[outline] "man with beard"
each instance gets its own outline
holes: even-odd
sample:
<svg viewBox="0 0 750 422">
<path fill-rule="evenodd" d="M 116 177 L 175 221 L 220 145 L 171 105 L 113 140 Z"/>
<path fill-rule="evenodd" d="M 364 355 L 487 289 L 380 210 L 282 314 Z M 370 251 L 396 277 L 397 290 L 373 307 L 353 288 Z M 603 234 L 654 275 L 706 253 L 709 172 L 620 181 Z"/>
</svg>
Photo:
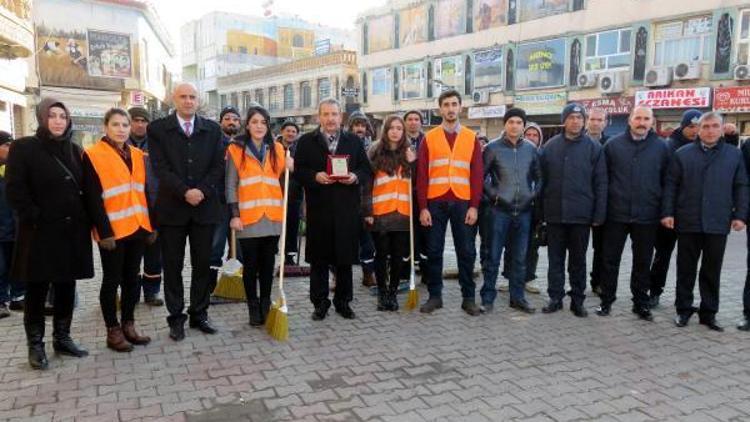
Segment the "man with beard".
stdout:
<svg viewBox="0 0 750 422">
<path fill-rule="evenodd" d="M 420 308 L 421 313 L 431 313 L 443 307 L 442 293 L 443 287 L 443 258 L 447 226 L 450 225 L 458 262 L 462 301 L 461 308 L 470 316 L 478 316 L 481 312 L 475 301 L 476 289 L 473 273 L 476 256 L 475 239 L 477 231 L 478 210 L 483 190 L 483 174 L 482 149 L 475 132 L 459 124 L 459 115 L 461 111 L 461 94 L 453 89 L 440 93 L 438 103 L 443 121 L 441 125 L 428 132 L 419 149 L 417 163 L 417 194 L 420 211 L 420 222 L 428 231 L 427 252 L 428 258 L 427 269 L 429 298 Z"/>
<path fill-rule="evenodd" d="M 661 224 L 657 230 L 657 234 L 654 257 L 650 271 L 650 308 L 652 309 L 658 306 L 660 301 L 660 297 L 666 284 L 666 280 L 671 258 L 677 239 L 675 231 Z M 667 144 L 672 154 L 685 145 L 689 144 L 696 141 L 698 137 L 698 122 L 702 113 L 695 109 L 691 109 L 684 112 L 681 119 L 681 123 L 678 129 L 674 130 L 667 141 Z"/>
<path fill-rule="evenodd" d="M 374 268 L 375 248 L 371 233 L 364 228 L 364 220 L 362 220 L 362 227 L 359 238 L 359 257 L 363 275 L 362 284 L 367 287 L 371 287 L 376 285 L 374 274 Z M 347 125 L 348 132 L 354 135 L 361 141 L 365 151 L 368 151 L 372 143 L 374 132 L 368 118 L 360 111 L 358 110 L 351 113 Z"/>
<path fill-rule="evenodd" d="M 217 226 L 213 236 L 211 258 L 211 266 L 210 279 L 212 283 L 211 293 L 216 285 L 219 271 L 222 266 L 225 247 L 228 243 L 229 235 L 229 223 L 231 216 L 231 212 L 226 202 L 224 183 L 224 178 L 222 178 L 219 185 L 219 197 L 221 204 L 222 220 Z M 239 113 L 236 108 L 227 105 L 220 113 L 219 121 L 222 133 L 222 148 L 225 152 L 233 138 L 239 134 L 241 130 L 241 121 Z M 237 259 L 241 259 L 240 248 L 236 248 Z"/>
<path fill-rule="evenodd" d="M 648 107 L 635 107 L 628 119 L 629 128 L 623 133 L 609 140 L 604 147 L 604 154 L 607 162 L 608 182 L 607 220 L 603 227 L 602 251 L 603 269 L 601 275 L 601 305 L 596 311 L 599 316 L 610 315 L 612 303 L 616 300 L 617 284 L 623 249 L 629 235 L 633 254 L 630 281 L 633 305 L 632 310 L 641 320 L 652 321 L 648 293 L 650 285 L 649 274 L 658 224 L 661 216 L 661 204 L 664 181 L 669 162 L 669 149 L 652 129 L 654 112 Z"/>
<path fill-rule="evenodd" d="M 149 150 L 149 144 L 147 130 L 150 120 L 150 113 L 142 107 L 133 107 L 128 110 L 131 119 L 130 136 L 127 143 L 145 152 L 146 172 L 149 204 L 155 204 L 158 190 L 158 180 L 155 174 L 148 154 Z M 160 290 L 162 278 L 161 246 L 158 237 L 156 241 L 151 244 L 146 244 L 143 257 L 143 271 L 140 277 L 140 282 L 145 304 L 151 306 L 163 306 L 163 300 L 158 297 Z M 149 214 L 155 217 L 155 209 L 150 209 Z"/>
<path fill-rule="evenodd" d="M 285 255 L 286 253 L 285 265 L 291 265 L 298 261 L 298 241 L 299 223 L 301 216 L 301 212 L 304 195 L 302 186 L 293 178 L 289 178 L 289 189 L 287 213 L 287 227 L 285 247 Z M 281 126 L 280 142 L 284 145 L 284 148 L 290 151 L 290 160 L 293 167 L 293 161 L 297 148 L 297 141 L 299 134 L 299 126 L 292 120 L 286 120 Z"/>
</svg>

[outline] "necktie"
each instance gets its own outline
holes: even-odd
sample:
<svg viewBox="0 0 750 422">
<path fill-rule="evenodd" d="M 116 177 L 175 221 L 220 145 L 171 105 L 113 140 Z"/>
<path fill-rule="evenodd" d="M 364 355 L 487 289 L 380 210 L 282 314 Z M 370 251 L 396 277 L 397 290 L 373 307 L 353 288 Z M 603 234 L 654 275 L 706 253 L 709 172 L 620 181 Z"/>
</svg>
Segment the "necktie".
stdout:
<svg viewBox="0 0 750 422">
<path fill-rule="evenodd" d="M 334 153 L 336 148 L 336 139 L 335 135 L 331 135 L 328 139 L 329 139 L 329 149 L 331 153 Z"/>
<path fill-rule="evenodd" d="M 184 125 L 184 131 L 186 135 L 186 136 L 190 137 L 191 135 L 191 122 L 185 122 Z"/>
</svg>

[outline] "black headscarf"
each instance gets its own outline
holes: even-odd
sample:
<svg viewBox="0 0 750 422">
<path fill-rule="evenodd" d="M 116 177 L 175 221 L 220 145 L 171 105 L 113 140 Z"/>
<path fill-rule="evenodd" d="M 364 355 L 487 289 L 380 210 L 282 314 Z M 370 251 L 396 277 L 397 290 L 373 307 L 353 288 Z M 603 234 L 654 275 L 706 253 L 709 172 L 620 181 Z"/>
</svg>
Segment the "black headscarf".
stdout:
<svg viewBox="0 0 750 422">
<path fill-rule="evenodd" d="M 60 100 L 48 97 L 42 100 L 37 107 L 36 114 L 38 125 L 36 136 L 44 140 L 55 140 L 57 141 L 66 140 L 70 141 L 72 137 L 72 121 L 70 113 L 67 107 Z M 65 112 L 67 117 L 67 126 L 63 134 L 58 137 L 52 135 L 48 128 L 48 122 L 49 108 L 56 107 L 62 108 Z"/>
</svg>

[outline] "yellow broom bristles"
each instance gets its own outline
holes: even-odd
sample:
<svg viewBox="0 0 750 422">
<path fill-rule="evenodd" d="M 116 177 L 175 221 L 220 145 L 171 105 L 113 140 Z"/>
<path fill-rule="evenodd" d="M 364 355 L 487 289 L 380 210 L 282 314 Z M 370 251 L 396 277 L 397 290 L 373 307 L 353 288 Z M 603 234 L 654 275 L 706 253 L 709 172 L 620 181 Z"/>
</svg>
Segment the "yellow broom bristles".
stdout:
<svg viewBox="0 0 750 422">
<path fill-rule="evenodd" d="M 268 333 L 271 334 L 276 324 L 279 312 L 280 304 L 276 300 L 272 305 L 271 309 L 270 309 L 266 319 L 265 326 Z"/>
<path fill-rule="evenodd" d="M 288 317 L 287 313 L 283 310 L 279 309 L 276 315 L 275 322 L 273 326 L 273 329 L 269 331 L 271 337 L 279 341 L 286 341 L 288 338 Z"/>
<path fill-rule="evenodd" d="M 404 306 L 406 310 L 411 311 L 417 308 L 419 301 L 419 295 L 418 290 L 414 289 L 410 289 L 412 290 L 409 290 L 406 302 Z"/>
<path fill-rule="evenodd" d="M 246 295 L 242 278 L 242 275 L 236 275 L 222 274 L 212 295 L 222 298 L 241 301 L 242 300 L 246 300 Z"/>
</svg>

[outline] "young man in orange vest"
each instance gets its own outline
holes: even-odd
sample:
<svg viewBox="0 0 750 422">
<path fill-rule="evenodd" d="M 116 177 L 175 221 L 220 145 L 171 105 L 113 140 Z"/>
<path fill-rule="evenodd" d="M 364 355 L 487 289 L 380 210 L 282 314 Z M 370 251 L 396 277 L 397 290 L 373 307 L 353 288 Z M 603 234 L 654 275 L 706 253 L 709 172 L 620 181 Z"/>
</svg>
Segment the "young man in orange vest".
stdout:
<svg viewBox="0 0 750 422">
<path fill-rule="evenodd" d="M 429 298 L 419 311 L 429 313 L 442 307 L 442 271 L 446 229 L 449 221 L 458 260 L 460 284 L 463 298 L 462 309 L 469 315 L 476 316 L 481 313 L 475 302 L 475 283 L 473 279 L 473 270 L 476 257 L 475 240 L 477 229 L 478 208 L 482 194 L 483 174 L 481 147 L 474 132 L 460 125 L 461 94 L 454 90 L 447 90 L 439 96 L 438 102 L 443 120 L 442 125 L 429 131 L 419 147 L 417 173 L 417 195 L 420 212 L 420 223 L 428 229 L 426 250 L 428 258 L 427 271 Z"/>
</svg>

